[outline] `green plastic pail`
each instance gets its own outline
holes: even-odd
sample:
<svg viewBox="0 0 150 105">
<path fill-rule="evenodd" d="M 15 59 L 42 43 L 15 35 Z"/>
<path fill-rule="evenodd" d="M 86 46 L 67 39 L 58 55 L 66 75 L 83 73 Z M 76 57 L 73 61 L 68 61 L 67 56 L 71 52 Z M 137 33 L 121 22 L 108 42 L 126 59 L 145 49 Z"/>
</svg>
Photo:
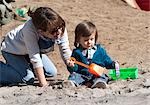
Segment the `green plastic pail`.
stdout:
<svg viewBox="0 0 150 105">
<path fill-rule="evenodd" d="M 134 79 L 138 78 L 138 68 L 136 67 L 131 67 L 127 68 L 120 68 L 120 74 L 118 77 L 116 74 L 116 70 L 114 69 L 110 69 L 109 72 L 109 77 L 113 80 L 124 79 L 122 80 L 130 79 Z"/>
</svg>

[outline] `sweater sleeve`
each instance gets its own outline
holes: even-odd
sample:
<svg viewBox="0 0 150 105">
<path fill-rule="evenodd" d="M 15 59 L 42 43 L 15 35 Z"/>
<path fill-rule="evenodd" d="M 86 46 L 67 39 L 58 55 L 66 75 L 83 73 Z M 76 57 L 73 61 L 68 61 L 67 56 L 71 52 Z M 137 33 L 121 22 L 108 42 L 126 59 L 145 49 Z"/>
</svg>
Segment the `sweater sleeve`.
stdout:
<svg viewBox="0 0 150 105">
<path fill-rule="evenodd" d="M 115 67 L 115 63 L 107 53 L 105 49 L 103 47 L 102 49 L 103 57 L 103 61 L 106 68 L 109 69 L 114 69 Z"/>
<path fill-rule="evenodd" d="M 60 39 L 59 44 L 58 42 L 60 53 L 64 61 L 70 58 L 70 57 L 72 53 L 71 49 L 70 49 L 68 37 L 67 31 L 65 28 L 64 34 Z"/>
<path fill-rule="evenodd" d="M 28 28 L 26 29 L 24 29 L 23 32 L 23 38 L 26 48 L 27 52 L 29 55 L 30 60 L 33 65 L 33 68 L 43 67 L 42 59 L 41 59 L 40 55 L 39 51 L 40 53 L 39 49 L 38 40 L 37 33 L 34 31 Z"/>
<path fill-rule="evenodd" d="M 76 63 L 74 67 L 67 67 L 67 68 L 70 73 L 75 72 L 83 75 L 89 77 L 87 78 L 94 76 L 90 73 L 89 73 L 88 69 L 77 64 Z M 72 54 L 72 58 L 73 57 L 78 61 L 84 63 L 86 62 L 83 61 L 83 57 L 82 54 L 78 49 L 74 49 Z"/>
</svg>

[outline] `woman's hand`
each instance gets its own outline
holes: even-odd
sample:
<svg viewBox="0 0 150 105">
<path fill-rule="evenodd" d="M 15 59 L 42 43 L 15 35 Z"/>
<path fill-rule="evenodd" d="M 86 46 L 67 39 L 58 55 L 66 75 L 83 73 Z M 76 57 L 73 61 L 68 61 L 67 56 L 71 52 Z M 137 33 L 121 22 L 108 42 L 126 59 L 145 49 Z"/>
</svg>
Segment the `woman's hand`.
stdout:
<svg viewBox="0 0 150 105">
<path fill-rule="evenodd" d="M 39 86 L 42 87 L 47 87 L 48 86 L 48 82 L 46 80 L 44 73 L 43 67 L 38 67 L 40 68 L 35 68 L 34 70 L 39 82 Z"/>
<path fill-rule="evenodd" d="M 49 85 L 47 81 L 46 81 L 42 83 L 39 83 L 39 86 L 44 88 L 47 87 L 49 86 L 47 85 Z"/>
</svg>

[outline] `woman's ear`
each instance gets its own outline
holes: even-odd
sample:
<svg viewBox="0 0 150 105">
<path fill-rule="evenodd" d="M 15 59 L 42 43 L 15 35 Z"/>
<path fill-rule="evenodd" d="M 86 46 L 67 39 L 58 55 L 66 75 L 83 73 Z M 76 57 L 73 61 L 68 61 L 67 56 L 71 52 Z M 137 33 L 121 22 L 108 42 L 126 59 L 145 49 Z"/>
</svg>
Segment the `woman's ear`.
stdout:
<svg viewBox="0 0 150 105">
<path fill-rule="evenodd" d="M 43 33 L 44 32 L 40 29 L 36 30 L 38 31 L 38 33 L 42 35 Z"/>
<path fill-rule="evenodd" d="M 42 30 L 40 29 L 36 30 L 39 32 L 37 33 L 42 33 Z"/>
</svg>

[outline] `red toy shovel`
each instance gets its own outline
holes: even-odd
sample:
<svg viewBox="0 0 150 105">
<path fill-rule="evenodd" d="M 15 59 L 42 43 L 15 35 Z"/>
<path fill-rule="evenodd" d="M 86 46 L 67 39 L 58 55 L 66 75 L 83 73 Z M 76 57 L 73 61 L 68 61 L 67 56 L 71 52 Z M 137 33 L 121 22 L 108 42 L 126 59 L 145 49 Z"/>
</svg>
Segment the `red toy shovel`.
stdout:
<svg viewBox="0 0 150 105">
<path fill-rule="evenodd" d="M 89 72 L 94 75 L 96 76 L 100 76 L 104 73 L 107 74 L 108 72 L 108 70 L 98 65 L 93 63 L 89 65 L 87 65 L 83 63 L 78 61 L 73 57 L 71 57 L 71 60 L 75 62 L 77 64 L 86 68 L 88 68 Z"/>
</svg>

